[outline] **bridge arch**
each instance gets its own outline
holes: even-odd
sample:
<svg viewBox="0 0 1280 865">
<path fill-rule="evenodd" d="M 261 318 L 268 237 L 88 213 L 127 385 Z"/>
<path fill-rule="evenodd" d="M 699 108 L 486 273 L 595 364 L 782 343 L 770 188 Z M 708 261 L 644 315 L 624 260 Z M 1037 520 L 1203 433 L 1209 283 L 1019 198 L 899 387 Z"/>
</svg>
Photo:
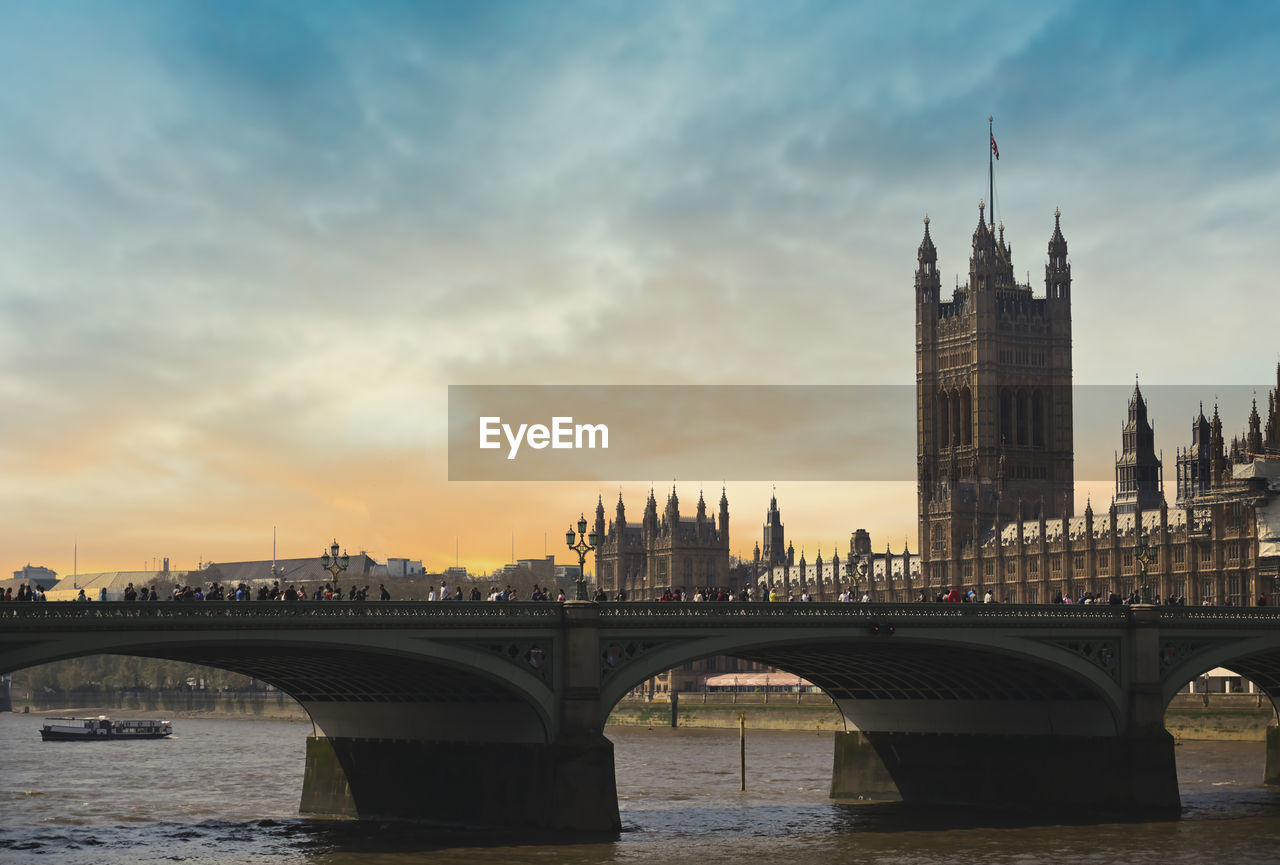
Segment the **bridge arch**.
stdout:
<svg viewBox="0 0 1280 865">
<path fill-rule="evenodd" d="M 809 628 L 773 632 L 763 641 L 758 633 L 739 631 L 699 636 L 654 647 L 606 678 L 601 694 L 605 714 L 639 683 L 666 670 L 707 657 L 724 655 L 779 668 L 815 683 L 835 701 L 851 730 L 891 723 L 916 732 L 1029 730 L 1028 723 L 1049 732 L 1113 736 L 1124 726 L 1125 700 L 1114 673 L 1068 648 L 1018 637 L 993 638 L 989 633 L 942 632 L 889 635 L 860 627 L 837 633 Z M 936 711 L 943 704 L 950 710 L 944 717 Z"/>
<path fill-rule="evenodd" d="M 74 641 L 40 641 L 9 649 L 3 655 L 4 669 L 15 670 L 55 661 L 101 654 L 125 655 L 193 663 L 246 675 L 268 683 L 295 699 L 310 716 L 318 734 L 332 737 L 461 740 L 545 743 L 554 738 L 559 710 L 552 684 L 522 670 L 509 653 L 423 639 L 393 630 L 381 633 L 316 631 L 246 634 L 215 629 L 188 632 L 108 631 L 77 635 Z"/>
<path fill-rule="evenodd" d="M 1162 697 L 1166 707 L 1180 691 L 1193 681 L 1213 669 L 1220 667 L 1227 668 L 1252 681 L 1269 697 L 1274 709 L 1280 707 L 1280 632 L 1256 635 L 1242 639 L 1237 635 L 1228 640 L 1209 637 L 1202 639 L 1165 639 L 1161 646 L 1161 663 L 1164 668 L 1161 678 Z"/>
</svg>

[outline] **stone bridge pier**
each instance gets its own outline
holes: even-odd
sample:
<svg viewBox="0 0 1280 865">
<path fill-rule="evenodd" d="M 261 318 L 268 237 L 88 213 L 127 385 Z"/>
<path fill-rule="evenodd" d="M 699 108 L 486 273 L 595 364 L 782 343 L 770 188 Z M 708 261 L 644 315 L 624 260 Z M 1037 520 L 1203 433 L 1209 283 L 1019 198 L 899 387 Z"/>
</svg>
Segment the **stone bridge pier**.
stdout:
<svg viewBox="0 0 1280 865">
<path fill-rule="evenodd" d="M 1134 609 L 1123 648 L 1082 640 L 1075 644 L 1086 652 L 1114 652 L 1115 678 L 1128 684 L 1116 700 L 1109 700 L 1106 690 L 1093 691 L 1049 668 L 1031 666 L 1021 661 L 957 647 L 942 670 L 916 672 L 930 699 L 866 699 L 870 694 L 845 691 L 836 700 L 845 716 L 848 731 L 836 734 L 831 794 L 838 801 L 889 801 L 1119 813 L 1150 812 L 1178 813 L 1180 805 L 1172 736 L 1164 729 L 1156 610 Z M 912 661 L 895 658 L 898 671 Z"/>
<path fill-rule="evenodd" d="M 376 703 L 302 700 L 317 729 L 307 741 L 306 764 L 300 810 L 303 815 L 358 818 L 403 818 L 455 826 L 479 826 L 615 835 L 620 829 L 612 744 L 603 734 L 605 715 L 601 703 L 598 670 L 598 608 L 593 604 L 566 603 L 557 634 L 543 636 L 517 660 L 532 665 L 548 657 L 550 690 L 535 689 L 517 699 L 479 685 L 471 675 L 465 683 L 442 669 L 431 685 L 432 701 Z M 450 688 L 457 688 L 456 702 L 447 702 Z"/>
</svg>

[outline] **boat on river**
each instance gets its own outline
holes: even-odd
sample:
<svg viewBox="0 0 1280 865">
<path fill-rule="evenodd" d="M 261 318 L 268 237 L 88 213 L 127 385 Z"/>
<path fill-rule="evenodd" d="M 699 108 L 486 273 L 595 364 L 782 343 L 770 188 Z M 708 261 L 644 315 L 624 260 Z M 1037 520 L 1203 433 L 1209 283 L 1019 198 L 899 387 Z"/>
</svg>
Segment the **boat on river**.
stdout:
<svg viewBox="0 0 1280 865">
<path fill-rule="evenodd" d="M 40 733 L 43 741 L 97 741 L 131 739 L 155 739 L 166 738 L 172 734 L 172 724 L 167 720 L 123 720 L 115 721 L 101 715 L 96 718 L 87 719 L 71 718 L 46 718 Z"/>
</svg>

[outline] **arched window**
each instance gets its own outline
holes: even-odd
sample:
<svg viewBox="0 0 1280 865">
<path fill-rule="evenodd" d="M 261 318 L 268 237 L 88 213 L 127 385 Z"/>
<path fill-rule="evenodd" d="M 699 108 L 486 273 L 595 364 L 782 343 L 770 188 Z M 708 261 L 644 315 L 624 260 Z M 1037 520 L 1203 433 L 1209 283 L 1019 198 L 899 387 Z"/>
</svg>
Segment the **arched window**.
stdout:
<svg viewBox="0 0 1280 865">
<path fill-rule="evenodd" d="M 949 446 L 950 440 L 949 424 L 950 416 L 947 395 L 944 390 L 939 390 L 936 399 L 935 409 L 936 431 L 936 440 L 939 448 L 945 448 Z"/>
<path fill-rule="evenodd" d="M 967 446 L 972 444 L 972 431 L 974 422 L 973 417 L 972 398 L 970 389 L 966 386 L 961 392 L 961 405 L 960 410 L 962 433 L 962 444 Z"/>
<path fill-rule="evenodd" d="M 957 447 L 961 445 L 962 441 L 961 426 L 962 428 L 962 419 L 959 394 L 954 390 L 950 392 L 949 400 L 951 411 L 951 420 L 950 424 L 951 438 L 952 445 Z"/>
<path fill-rule="evenodd" d="M 1027 397 L 1024 391 L 1018 391 L 1015 398 L 1016 402 L 1016 445 L 1025 446 L 1028 441 L 1028 414 Z"/>
<path fill-rule="evenodd" d="M 1037 389 L 1032 395 L 1031 402 L 1031 445 L 1038 447 L 1044 447 L 1045 443 L 1044 436 L 1044 401 L 1041 391 Z"/>
<path fill-rule="evenodd" d="M 1001 391 L 1000 395 L 999 416 L 1001 444 L 1008 445 L 1013 443 L 1013 403 L 1010 391 L 1006 388 Z"/>
</svg>

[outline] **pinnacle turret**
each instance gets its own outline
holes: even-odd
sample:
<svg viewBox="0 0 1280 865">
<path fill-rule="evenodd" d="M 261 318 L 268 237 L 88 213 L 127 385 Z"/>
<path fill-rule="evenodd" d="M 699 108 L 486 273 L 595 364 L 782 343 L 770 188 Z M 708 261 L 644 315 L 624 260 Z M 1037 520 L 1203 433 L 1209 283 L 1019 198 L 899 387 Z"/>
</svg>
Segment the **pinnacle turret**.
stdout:
<svg viewBox="0 0 1280 865">
<path fill-rule="evenodd" d="M 1055 227 L 1048 244 L 1048 253 L 1051 267 L 1066 267 L 1066 257 L 1068 252 L 1067 243 L 1061 230 L 1060 219 L 1061 211 L 1056 208 L 1054 213 L 1055 221 Z"/>
<path fill-rule="evenodd" d="M 924 236 L 918 249 L 918 262 L 922 265 L 927 264 L 936 264 L 937 257 L 935 246 L 931 238 L 929 227 L 931 219 L 926 214 L 923 220 L 925 227 Z"/>
<path fill-rule="evenodd" d="M 918 250 L 918 264 L 915 276 L 916 299 L 918 304 L 929 304 L 938 302 L 940 298 L 940 277 L 937 267 L 937 254 L 929 232 L 929 218 L 926 214 L 924 218 L 925 228 L 925 234 Z"/>
<path fill-rule="evenodd" d="M 1257 407 L 1256 396 L 1253 401 L 1248 423 L 1248 431 L 1245 443 L 1248 454 L 1260 454 L 1263 450 L 1263 440 L 1261 419 Z"/>
</svg>

